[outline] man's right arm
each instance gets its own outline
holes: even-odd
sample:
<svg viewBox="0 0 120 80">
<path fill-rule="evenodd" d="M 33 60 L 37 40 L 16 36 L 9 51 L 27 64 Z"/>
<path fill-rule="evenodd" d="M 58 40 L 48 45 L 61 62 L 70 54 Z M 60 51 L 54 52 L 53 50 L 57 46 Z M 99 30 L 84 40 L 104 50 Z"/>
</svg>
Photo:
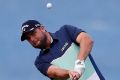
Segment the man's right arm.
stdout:
<svg viewBox="0 0 120 80">
<path fill-rule="evenodd" d="M 48 68 L 47 72 L 48 76 L 52 78 L 56 78 L 65 79 L 69 78 L 69 70 L 66 70 L 56 66 L 52 65 Z"/>
<path fill-rule="evenodd" d="M 48 68 L 47 73 L 50 78 L 58 78 L 64 80 L 68 79 L 66 78 L 71 78 L 71 80 L 78 80 L 80 77 L 78 72 L 71 70 L 66 70 L 56 66 L 52 65 Z"/>
</svg>

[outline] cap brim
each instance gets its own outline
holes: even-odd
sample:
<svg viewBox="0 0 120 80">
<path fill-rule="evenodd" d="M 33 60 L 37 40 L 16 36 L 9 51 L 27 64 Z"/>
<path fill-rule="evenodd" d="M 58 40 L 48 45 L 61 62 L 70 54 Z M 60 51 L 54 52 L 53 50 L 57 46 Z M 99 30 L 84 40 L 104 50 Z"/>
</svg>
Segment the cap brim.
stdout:
<svg viewBox="0 0 120 80">
<path fill-rule="evenodd" d="M 21 37 L 21 41 L 24 41 L 26 39 L 25 34 L 24 32 Z"/>
</svg>

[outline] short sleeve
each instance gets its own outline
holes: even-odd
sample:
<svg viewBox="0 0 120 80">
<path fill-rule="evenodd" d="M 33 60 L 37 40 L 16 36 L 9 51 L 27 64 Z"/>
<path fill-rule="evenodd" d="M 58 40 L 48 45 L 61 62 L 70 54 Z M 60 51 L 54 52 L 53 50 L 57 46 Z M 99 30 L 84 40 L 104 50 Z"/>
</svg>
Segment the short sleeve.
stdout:
<svg viewBox="0 0 120 80">
<path fill-rule="evenodd" d="M 50 63 L 43 60 L 42 59 L 42 58 L 37 57 L 34 64 L 35 64 L 36 68 L 43 74 L 46 76 L 48 76 L 47 73 L 48 68 L 53 64 L 50 64 Z"/>
<path fill-rule="evenodd" d="M 71 39 L 72 41 L 76 42 L 76 39 L 79 33 L 84 32 L 85 32 L 85 31 L 81 29 L 71 25 L 64 25 L 64 27 L 67 33 Z"/>
</svg>

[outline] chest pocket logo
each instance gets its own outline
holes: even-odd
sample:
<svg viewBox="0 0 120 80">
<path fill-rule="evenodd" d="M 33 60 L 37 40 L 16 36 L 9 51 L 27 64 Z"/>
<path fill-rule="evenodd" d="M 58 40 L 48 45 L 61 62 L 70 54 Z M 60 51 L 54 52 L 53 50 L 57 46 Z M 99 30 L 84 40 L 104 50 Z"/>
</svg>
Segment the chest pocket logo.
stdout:
<svg viewBox="0 0 120 80">
<path fill-rule="evenodd" d="M 68 42 L 66 42 L 62 48 L 61 51 L 63 52 L 68 45 Z"/>
</svg>

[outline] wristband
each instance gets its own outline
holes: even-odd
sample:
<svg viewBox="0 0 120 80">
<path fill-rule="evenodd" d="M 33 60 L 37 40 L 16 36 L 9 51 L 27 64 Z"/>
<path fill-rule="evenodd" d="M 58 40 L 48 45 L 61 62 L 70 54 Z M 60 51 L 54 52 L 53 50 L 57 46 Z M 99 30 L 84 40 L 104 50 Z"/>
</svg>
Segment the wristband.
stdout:
<svg viewBox="0 0 120 80">
<path fill-rule="evenodd" d="M 76 60 L 75 62 L 74 71 L 75 71 L 82 75 L 84 73 L 85 69 L 85 64 L 84 60 Z"/>
</svg>

